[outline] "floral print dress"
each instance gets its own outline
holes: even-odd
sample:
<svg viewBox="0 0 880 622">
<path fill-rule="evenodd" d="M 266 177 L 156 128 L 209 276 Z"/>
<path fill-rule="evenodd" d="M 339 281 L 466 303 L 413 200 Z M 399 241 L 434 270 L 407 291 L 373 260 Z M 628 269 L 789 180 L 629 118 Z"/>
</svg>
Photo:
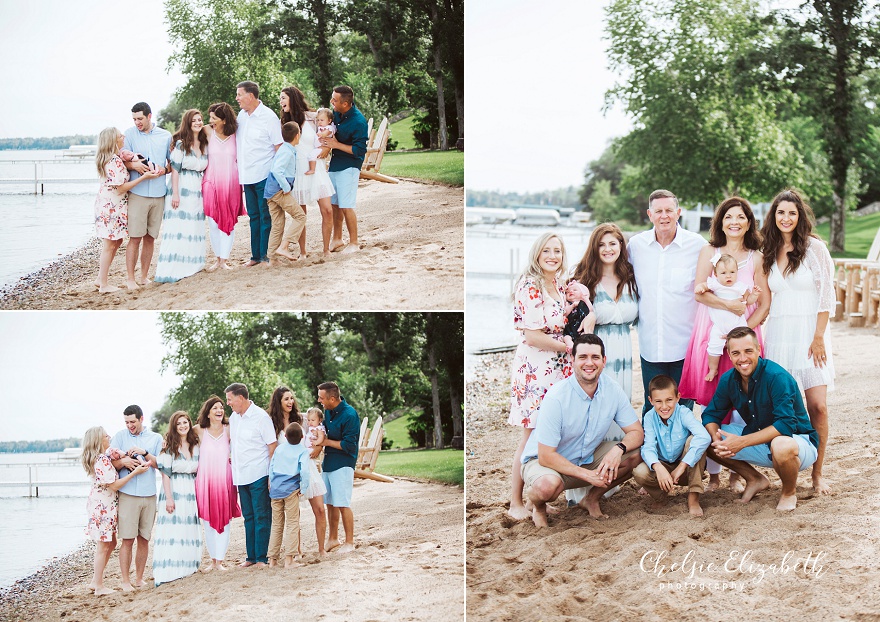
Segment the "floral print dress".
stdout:
<svg viewBox="0 0 880 622">
<path fill-rule="evenodd" d="M 127 235 L 127 220 L 128 192 L 118 192 L 119 186 L 129 181 L 129 173 L 120 157 L 114 155 L 105 166 L 105 174 L 99 189 L 95 204 L 95 217 L 96 235 L 99 239 L 116 240 L 123 240 Z"/>
<path fill-rule="evenodd" d="M 93 482 L 87 501 L 88 523 L 85 530 L 86 535 L 92 540 L 103 542 L 111 542 L 117 530 L 118 518 L 118 495 L 116 491 L 110 489 L 109 485 L 118 480 L 118 474 L 107 454 L 100 454 L 96 459 Z"/>
<path fill-rule="evenodd" d="M 527 344 L 524 337 L 516 351 L 512 366 L 511 408 L 508 421 L 510 425 L 532 428 L 536 425 L 535 415 L 547 390 L 555 383 L 570 376 L 572 372 L 570 358 L 567 353 L 544 350 Z M 565 325 L 564 306 L 564 292 L 557 280 L 552 281 L 560 300 L 555 300 L 531 277 L 524 277 L 517 285 L 514 303 L 514 328 L 521 331 L 526 329 L 540 330 L 561 342 Z"/>
</svg>

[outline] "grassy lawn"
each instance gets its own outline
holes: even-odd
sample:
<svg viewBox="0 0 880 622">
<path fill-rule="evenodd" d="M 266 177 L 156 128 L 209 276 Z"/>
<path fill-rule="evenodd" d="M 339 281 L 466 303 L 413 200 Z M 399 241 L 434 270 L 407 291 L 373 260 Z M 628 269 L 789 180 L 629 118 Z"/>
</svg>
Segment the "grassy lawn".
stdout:
<svg viewBox="0 0 880 622">
<path fill-rule="evenodd" d="M 383 428 L 385 432 L 385 439 L 393 441 L 392 449 L 405 449 L 415 446 L 408 434 L 407 427 L 409 420 L 409 416 L 405 415 L 387 423 L 383 423 Z"/>
<path fill-rule="evenodd" d="M 449 151 L 393 152 L 386 152 L 381 165 L 381 173 L 396 177 L 407 177 L 435 181 L 454 186 L 464 186 L 464 153 L 456 150 Z"/>
<path fill-rule="evenodd" d="M 880 212 L 858 217 L 847 217 L 845 225 L 845 251 L 841 253 L 831 253 L 834 258 L 865 258 L 868 252 L 880 225 Z M 816 227 L 816 233 L 826 241 L 830 241 L 830 223 L 825 223 Z"/>
<path fill-rule="evenodd" d="M 398 142 L 396 149 L 416 149 L 418 146 L 415 141 L 412 130 L 413 118 L 415 118 L 411 115 L 395 123 L 391 124 L 390 129 L 391 135 L 391 139 Z"/>
<path fill-rule="evenodd" d="M 449 449 L 439 450 L 427 450 L 398 451 L 384 451 L 380 453 L 377 461 L 376 472 L 385 475 L 418 478 L 446 484 L 456 484 L 463 487 L 464 481 L 464 452 L 460 450 Z"/>
</svg>

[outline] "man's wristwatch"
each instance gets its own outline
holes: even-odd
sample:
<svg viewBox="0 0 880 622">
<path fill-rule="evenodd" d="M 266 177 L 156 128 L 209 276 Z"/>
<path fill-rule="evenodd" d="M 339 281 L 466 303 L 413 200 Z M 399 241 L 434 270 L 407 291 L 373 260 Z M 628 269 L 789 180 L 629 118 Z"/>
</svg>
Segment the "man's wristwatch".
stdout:
<svg viewBox="0 0 880 622">
<path fill-rule="evenodd" d="M 616 447 L 620 448 L 624 454 L 628 451 L 626 446 L 624 443 L 620 442 L 618 442 L 617 444 L 616 442 Z"/>
</svg>

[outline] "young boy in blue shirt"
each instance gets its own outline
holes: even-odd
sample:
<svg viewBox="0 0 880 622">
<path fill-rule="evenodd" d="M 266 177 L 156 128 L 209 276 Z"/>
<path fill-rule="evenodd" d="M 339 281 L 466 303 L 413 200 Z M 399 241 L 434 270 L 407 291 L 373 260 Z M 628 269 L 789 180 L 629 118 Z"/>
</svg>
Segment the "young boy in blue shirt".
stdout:
<svg viewBox="0 0 880 622">
<path fill-rule="evenodd" d="M 279 263 L 276 256 L 280 255 L 292 260 L 297 259 L 282 244 L 285 227 L 285 212 L 293 218 L 293 225 L 287 239 L 297 240 L 305 226 L 306 220 L 305 212 L 295 199 L 291 191 L 296 171 L 296 152 L 295 147 L 300 141 L 300 126 L 294 122 L 283 123 L 281 130 L 283 141 L 276 153 L 273 160 L 270 174 L 265 185 L 264 197 L 266 198 L 271 221 L 271 227 L 268 245 L 270 256 L 270 266 L 276 267 Z"/>
<path fill-rule="evenodd" d="M 684 474 L 687 478 L 688 494 L 688 507 L 691 515 L 702 516 L 703 512 L 699 500 L 703 490 L 702 473 L 706 463 L 705 452 L 711 442 L 711 437 L 689 408 L 678 404 L 679 394 L 675 379 L 665 375 L 657 375 L 650 381 L 648 389 L 652 409 L 646 413 L 643 421 L 645 437 L 641 452 L 643 462 L 634 469 L 633 477 L 648 493 L 654 501 L 652 509 L 662 508 L 668 501 L 668 495 Z"/>
<path fill-rule="evenodd" d="M 294 556 L 300 549 L 299 502 L 301 490 L 309 490 L 309 453 L 301 442 L 303 435 L 302 427 L 297 423 L 290 423 L 285 430 L 286 443 L 279 443 L 272 457 L 269 467 L 269 492 L 272 510 L 272 523 L 268 553 L 270 566 L 277 565 L 283 538 L 285 553 L 285 569 L 294 565 Z"/>
</svg>

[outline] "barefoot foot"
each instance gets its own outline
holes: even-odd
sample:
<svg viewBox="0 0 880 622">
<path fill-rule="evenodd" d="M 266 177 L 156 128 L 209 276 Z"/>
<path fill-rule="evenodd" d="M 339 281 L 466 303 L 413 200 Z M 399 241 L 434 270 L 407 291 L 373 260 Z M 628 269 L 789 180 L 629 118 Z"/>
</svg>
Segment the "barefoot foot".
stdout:
<svg viewBox="0 0 880 622">
<path fill-rule="evenodd" d="M 122 583 L 121 588 L 123 592 L 130 592 L 134 591 L 135 588 L 129 583 Z"/>
<path fill-rule="evenodd" d="M 532 511 L 532 516 L 533 522 L 537 528 L 549 527 L 547 512 L 546 511 L 547 506 L 545 504 L 540 510 L 536 505 Z"/>
<path fill-rule="evenodd" d="M 510 517 L 517 521 L 525 519 L 531 517 L 531 513 L 524 505 L 520 504 L 515 506 L 511 504 L 511 506 L 507 513 Z"/>
<path fill-rule="evenodd" d="M 246 267 L 251 267 L 259 265 L 261 262 L 253 260 L 250 260 L 243 265 Z"/>
<path fill-rule="evenodd" d="M 813 484 L 812 485 L 814 492 L 820 495 L 828 495 L 832 494 L 831 488 L 824 479 L 821 474 L 817 475 L 813 475 L 812 480 Z"/>
<path fill-rule="evenodd" d="M 136 282 L 131 280 L 127 280 L 126 282 L 126 286 L 128 290 L 133 291 L 140 289 Z"/>
<path fill-rule="evenodd" d="M 746 479 L 746 485 L 742 496 L 740 500 L 743 503 L 748 503 L 757 493 L 767 489 L 770 487 L 770 480 L 764 475 L 759 473 L 759 476 L 753 480 Z"/>
<path fill-rule="evenodd" d="M 326 544 L 325 545 L 325 552 L 329 552 L 340 546 L 341 546 L 341 542 L 337 540 L 327 540 Z"/>
<path fill-rule="evenodd" d="M 112 285 L 107 284 L 109 285 L 107 285 L 103 287 L 99 287 L 99 292 L 102 293 L 111 293 L 120 291 L 120 288 Z"/>
<path fill-rule="evenodd" d="M 779 511 L 791 511 L 795 509 L 797 504 L 797 496 L 793 494 L 794 495 L 785 495 L 781 496 L 776 508 Z"/>
<path fill-rule="evenodd" d="M 209 266 L 205 269 L 206 272 L 211 273 L 217 270 L 220 266 L 221 265 L 219 260 L 216 261 L 216 262 Z"/>
<path fill-rule="evenodd" d="M 606 519 L 609 517 L 602 512 L 598 499 L 592 498 L 588 494 L 578 505 L 583 508 L 586 509 L 591 517 L 597 519 Z"/>
<path fill-rule="evenodd" d="M 331 240 L 329 248 L 330 252 L 337 252 L 347 245 L 340 239 L 338 240 Z"/>
<path fill-rule="evenodd" d="M 112 589 L 105 586 L 101 586 L 101 587 L 95 589 L 94 594 L 97 596 L 105 595 L 114 593 L 116 591 Z"/>
<path fill-rule="evenodd" d="M 729 487 L 731 491 L 737 494 L 743 493 L 745 489 L 745 484 L 740 476 L 736 472 L 731 472 L 729 478 Z"/>
<path fill-rule="evenodd" d="M 710 474 L 708 486 L 707 487 L 708 491 L 715 491 L 719 489 L 720 485 L 720 472 L 715 474 Z"/>
<path fill-rule="evenodd" d="M 690 515 L 695 516 L 703 516 L 704 513 L 699 501 L 700 493 L 689 493 L 688 498 L 688 507 Z"/>
<path fill-rule="evenodd" d="M 239 563 L 239 567 L 244 568 L 246 568 L 255 565 L 255 563 L 247 560 L 243 561 L 244 562 Z"/>
</svg>

